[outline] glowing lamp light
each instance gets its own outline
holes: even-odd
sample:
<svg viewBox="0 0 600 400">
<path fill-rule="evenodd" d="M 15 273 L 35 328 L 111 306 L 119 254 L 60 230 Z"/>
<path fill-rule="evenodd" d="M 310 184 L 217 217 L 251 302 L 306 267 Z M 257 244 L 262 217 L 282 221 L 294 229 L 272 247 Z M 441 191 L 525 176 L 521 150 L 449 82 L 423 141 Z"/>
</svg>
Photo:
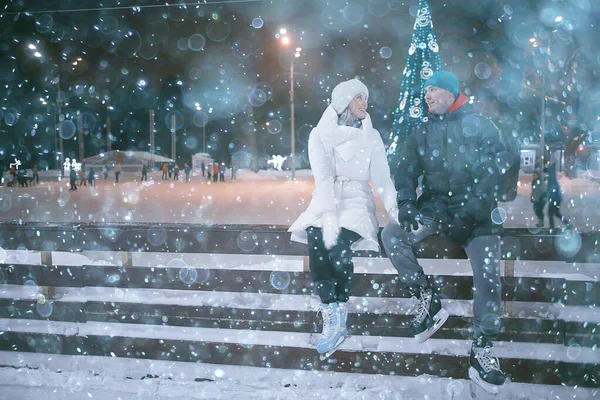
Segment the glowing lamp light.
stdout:
<svg viewBox="0 0 600 400">
<path fill-rule="evenodd" d="M 289 43 L 289 38 L 287 36 L 283 36 L 285 37 L 282 37 L 282 42 L 284 45 L 288 45 Z"/>
</svg>

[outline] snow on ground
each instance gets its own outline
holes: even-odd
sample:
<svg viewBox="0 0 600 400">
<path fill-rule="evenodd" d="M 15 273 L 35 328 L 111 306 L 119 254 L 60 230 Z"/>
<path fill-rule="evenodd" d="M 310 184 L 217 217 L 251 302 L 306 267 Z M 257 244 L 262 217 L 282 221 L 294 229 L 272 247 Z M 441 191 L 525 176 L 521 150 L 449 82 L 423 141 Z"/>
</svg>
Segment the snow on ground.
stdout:
<svg viewBox="0 0 600 400">
<path fill-rule="evenodd" d="M 115 185 L 112 173 L 107 181 L 97 180 L 95 188 L 81 187 L 76 191 L 68 191 L 68 180 L 43 182 L 38 186 L 27 188 L 14 188 L 0 187 L 0 221 L 97 222 L 137 222 L 227 224 L 271 224 L 290 225 L 309 203 L 314 186 L 310 170 L 297 170 L 295 182 L 289 179 L 290 171 L 261 170 L 258 174 L 245 170 L 238 172 L 238 181 L 229 181 L 230 173 L 226 174 L 226 182 L 208 182 L 197 173 L 189 182 L 168 180 L 162 181 L 159 173 L 151 173 L 149 181 L 140 183 L 138 174 L 122 173 L 120 182 Z M 600 204 L 600 186 L 598 181 L 584 178 L 570 179 L 560 175 L 560 182 L 563 193 L 563 213 L 581 231 L 600 230 L 600 213 L 596 212 Z M 530 200 L 531 175 L 521 175 L 517 200 L 501 205 L 507 212 L 506 227 L 534 227 L 536 222 Z M 377 217 L 383 227 L 389 220 L 377 195 Z"/>
<path fill-rule="evenodd" d="M 406 377 L 272 369 L 148 360 L 123 359 L 88 356 L 84 357 L 0 352 L 0 384 L 12 399 L 79 400 L 84 399 L 107 400 L 151 399 L 155 400 L 214 399 L 243 400 L 336 399 L 361 400 L 401 400 L 426 399 L 431 400 L 494 399 L 545 400 L 592 399 L 599 395 L 598 390 L 556 386 L 548 386 L 514 383 L 507 383 L 506 390 L 495 396 L 488 395 L 468 380 L 454 380 L 424 375 L 419 377 Z"/>
</svg>

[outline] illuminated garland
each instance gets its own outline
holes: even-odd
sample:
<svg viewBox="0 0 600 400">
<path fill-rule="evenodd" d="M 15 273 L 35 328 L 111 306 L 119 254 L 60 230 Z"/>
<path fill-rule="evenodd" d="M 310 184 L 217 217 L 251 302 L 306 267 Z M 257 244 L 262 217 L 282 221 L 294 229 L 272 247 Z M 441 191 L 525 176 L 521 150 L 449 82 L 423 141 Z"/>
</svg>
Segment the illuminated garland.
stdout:
<svg viewBox="0 0 600 400">
<path fill-rule="evenodd" d="M 414 25 L 413 32 L 407 58 L 402 76 L 401 90 L 398 100 L 398 106 L 395 111 L 393 125 L 389 137 L 388 157 L 390 161 L 394 158 L 398 150 L 406 140 L 412 128 L 427 120 L 424 98 L 424 82 L 435 72 L 441 69 L 441 63 L 437 38 L 434 32 L 429 6 L 426 0 L 419 0 L 418 11 Z M 392 167 L 396 164 L 390 163 Z"/>
</svg>

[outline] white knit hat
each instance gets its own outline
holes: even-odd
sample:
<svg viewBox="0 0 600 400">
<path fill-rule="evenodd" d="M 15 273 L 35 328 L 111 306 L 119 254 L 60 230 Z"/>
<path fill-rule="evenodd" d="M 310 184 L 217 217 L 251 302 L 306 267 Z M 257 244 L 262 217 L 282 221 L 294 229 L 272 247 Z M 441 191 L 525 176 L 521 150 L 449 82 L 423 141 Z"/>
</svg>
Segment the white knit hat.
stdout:
<svg viewBox="0 0 600 400">
<path fill-rule="evenodd" d="M 350 79 L 350 80 L 342 82 L 335 87 L 332 92 L 331 99 L 331 104 L 338 115 L 342 113 L 348 106 L 354 97 L 360 93 L 364 93 L 368 96 L 368 90 L 366 86 L 360 81 L 356 79 Z"/>
</svg>

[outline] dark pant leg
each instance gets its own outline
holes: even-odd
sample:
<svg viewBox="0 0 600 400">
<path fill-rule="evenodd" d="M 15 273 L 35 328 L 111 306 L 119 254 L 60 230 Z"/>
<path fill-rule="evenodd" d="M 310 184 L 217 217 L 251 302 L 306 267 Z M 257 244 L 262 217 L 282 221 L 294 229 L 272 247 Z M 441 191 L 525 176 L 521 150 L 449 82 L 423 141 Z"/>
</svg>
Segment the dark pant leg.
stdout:
<svg viewBox="0 0 600 400">
<path fill-rule="evenodd" d="M 322 229 L 310 226 L 307 230 L 307 238 L 309 250 L 309 264 L 312 280 L 314 282 L 316 290 L 322 302 L 328 304 L 336 301 L 334 284 L 333 279 L 333 273 L 328 252 L 325 247 L 323 242 Z"/>
<path fill-rule="evenodd" d="M 500 260 L 501 256 L 500 237 L 495 235 L 488 235 L 474 238 L 465 249 L 473 270 L 473 306 L 474 316 L 473 325 L 475 338 L 483 336 L 492 339 L 496 336 L 500 329 L 501 299 L 501 291 Z"/>
<path fill-rule="evenodd" d="M 437 233 L 437 228 L 430 226 L 421 226 L 418 231 L 406 232 L 397 222 L 392 221 L 382 231 L 381 238 L 388 257 L 399 274 L 399 278 L 405 285 L 410 286 L 416 285 L 423 286 L 427 284 L 427 279 L 422 268 L 419 264 L 413 250 L 414 245 L 426 237 Z"/>
<path fill-rule="evenodd" d="M 536 215 L 539 220 L 542 221 L 544 220 L 544 211 L 545 201 L 536 201 L 534 202 L 533 203 L 533 208 Z"/>
<path fill-rule="evenodd" d="M 562 217 L 559 210 L 560 205 L 554 201 L 550 201 L 548 207 L 548 212 L 550 225 L 550 229 L 555 227 L 554 220 L 555 217 L 559 219 L 559 221 Z"/>
<path fill-rule="evenodd" d="M 355 232 L 343 228 L 338 238 L 337 242 L 329 251 L 329 257 L 333 271 L 335 294 L 337 302 L 346 302 L 348 301 L 352 286 L 354 267 L 351 247 L 353 243 L 360 239 L 360 235 Z"/>
<path fill-rule="evenodd" d="M 307 230 L 307 235 L 309 250 L 309 263 L 312 279 L 314 283 L 318 294 L 322 302 L 327 304 L 338 301 L 347 301 L 351 287 L 353 271 L 353 263 L 350 248 L 351 244 L 359 238 L 359 234 L 343 229 L 336 245 L 328 251 L 324 246 L 322 232 L 321 228 L 310 226 Z"/>
</svg>

